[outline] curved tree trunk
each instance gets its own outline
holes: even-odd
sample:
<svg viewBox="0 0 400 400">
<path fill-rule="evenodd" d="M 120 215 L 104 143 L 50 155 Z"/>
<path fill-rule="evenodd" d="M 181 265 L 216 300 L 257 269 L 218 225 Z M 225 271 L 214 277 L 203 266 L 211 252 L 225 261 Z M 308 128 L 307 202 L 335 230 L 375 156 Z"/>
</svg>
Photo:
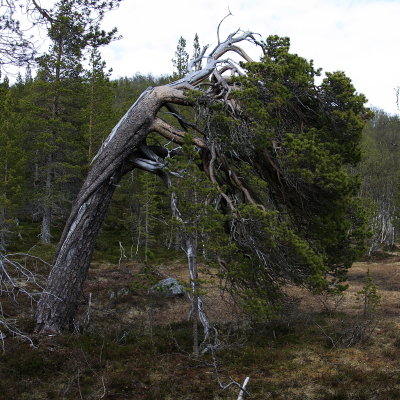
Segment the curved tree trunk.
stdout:
<svg viewBox="0 0 400 400">
<path fill-rule="evenodd" d="M 116 186 L 123 175 L 129 171 L 135 166 L 130 157 L 139 144 L 145 139 L 152 125 L 155 115 L 164 102 L 171 100 L 183 102 L 184 96 L 179 90 L 168 87 L 148 88 L 129 110 L 113 130 L 94 160 L 93 164 L 77 198 L 63 232 L 58 248 L 53 268 L 50 274 L 46 288 L 40 299 L 36 315 L 36 331 L 42 333 L 56 333 L 71 326 L 82 288 L 86 278 L 97 235 L 104 219 Z"/>
<path fill-rule="evenodd" d="M 209 95 L 217 95 L 225 104 L 230 90 L 221 75 L 224 71 L 231 70 L 235 73 L 239 70 L 231 60 L 220 61 L 220 57 L 229 51 L 235 52 L 245 59 L 250 60 L 244 52 L 233 44 L 246 40 L 257 44 L 251 32 L 243 32 L 238 35 L 238 31 L 216 46 L 207 57 L 207 65 L 201 70 L 196 70 L 196 63 L 200 63 L 207 49 L 205 47 L 198 59 L 192 61 L 188 75 L 181 79 L 168 85 L 147 89 L 131 107 L 125 115 L 115 127 L 93 160 L 93 164 L 74 204 L 60 240 L 54 264 L 45 289 L 38 304 L 36 316 L 36 332 L 41 333 L 58 333 L 71 326 L 89 266 L 96 238 L 105 216 L 116 185 L 124 174 L 136 167 L 162 175 L 163 160 L 155 154 L 142 149 L 142 153 L 136 151 L 144 141 L 149 131 L 155 131 L 172 141 L 182 144 L 185 133 L 170 125 L 156 116 L 162 106 L 168 104 L 192 105 L 193 100 L 189 100 L 183 91 L 187 89 L 198 89 L 203 81 L 212 76 L 214 81 Z M 201 138 L 194 138 L 193 143 L 200 147 L 205 147 Z M 181 125 L 185 124 L 178 115 L 177 117 Z"/>
<path fill-rule="evenodd" d="M 73 317 L 77 307 L 80 294 L 86 277 L 96 238 L 105 216 L 116 186 L 105 181 L 96 192 L 82 205 L 73 225 L 59 248 L 55 263 L 48 280 L 46 289 L 43 293 L 37 311 L 37 330 L 44 333 L 51 333 L 58 332 L 65 327 L 72 327 Z"/>
</svg>

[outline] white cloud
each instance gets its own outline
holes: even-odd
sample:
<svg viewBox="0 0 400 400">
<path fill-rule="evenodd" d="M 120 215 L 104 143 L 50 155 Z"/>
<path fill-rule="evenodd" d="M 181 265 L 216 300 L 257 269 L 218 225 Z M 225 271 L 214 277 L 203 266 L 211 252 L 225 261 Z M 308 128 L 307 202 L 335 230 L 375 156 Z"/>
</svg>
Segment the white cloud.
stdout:
<svg viewBox="0 0 400 400">
<path fill-rule="evenodd" d="M 199 34 L 201 44 L 216 44 L 216 28 L 219 22 L 227 13 L 229 7 L 234 15 L 225 20 L 221 28 L 221 37 L 238 28 L 251 30 L 262 34 L 264 38 L 270 34 L 275 34 L 291 37 L 292 51 L 306 58 L 314 59 L 316 67 L 322 67 L 325 71 L 344 70 L 352 79 L 357 90 L 366 94 L 371 104 L 393 113 L 397 112 L 394 92 L 394 88 L 400 84 L 400 31 L 397 27 L 397 20 L 400 13 L 400 1 L 380 0 L 227 0 L 220 1 L 202 0 L 191 2 L 186 0 L 154 1 L 124 0 L 121 4 L 120 9 L 109 14 L 106 18 L 107 27 L 117 26 L 124 39 L 114 43 L 102 52 L 109 66 L 113 68 L 115 76 L 131 76 L 137 72 L 158 74 L 166 74 L 172 71 L 172 60 L 179 36 L 187 38 L 189 50 L 195 33 Z"/>
<path fill-rule="evenodd" d="M 260 33 L 264 39 L 271 34 L 291 37 L 291 51 L 309 59 L 313 59 L 316 67 L 322 67 L 324 71 L 343 70 L 352 80 L 357 90 L 365 94 L 371 105 L 392 113 L 397 113 L 395 94 L 395 87 L 400 86 L 400 30 L 397 26 L 400 13 L 400 0 L 218 0 L 198 0 L 194 1 L 180 0 L 163 1 L 159 0 L 123 0 L 119 9 L 106 15 L 104 27 L 110 29 L 115 26 L 123 36 L 122 40 L 114 42 L 101 51 L 109 67 L 113 69 L 113 77 L 131 76 L 138 72 L 145 74 L 151 73 L 155 75 L 168 74 L 173 71 L 172 60 L 180 36 L 186 38 L 190 52 L 195 33 L 198 33 L 201 44 L 216 44 L 217 38 L 216 31 L 218 24 L 227 13 L 229 8 L 233 14 L 222 23 L 221 30 L 222 38 L 239 28 Z M 44 7 L 53 4 L 55 0 L 41 0 Z M 260 52 L 247 48 L 256 59 Z"/>
</svg>

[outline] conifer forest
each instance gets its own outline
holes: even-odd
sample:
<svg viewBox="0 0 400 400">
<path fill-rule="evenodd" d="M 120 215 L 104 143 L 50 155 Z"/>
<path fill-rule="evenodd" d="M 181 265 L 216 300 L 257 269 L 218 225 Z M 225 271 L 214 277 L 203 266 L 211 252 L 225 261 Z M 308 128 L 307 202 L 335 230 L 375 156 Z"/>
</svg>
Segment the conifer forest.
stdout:
<svg viewBox="0 0 400 400">
<path fill-rule="evenodd" d="M 239 30 L 226 37 L 218 34 L 216 43 L 203 47 L 199 35 L 178 40 L 169 75 L 158 76 L 137 74 L 114 80 L 100 50 L 119 38 L 118 29 L 103 30 L 103 17 L 118 7 L 121 0 L 57 0 L 50 9 L 33 0 L 1 1 L 0 7 L 0 399 L 316 399 L 398 399 L 400 395 L 399 252 L 400 117 L 366 106 L 367 98 L 355 88 L 350 77 L 340 71 L 324 72 L 311 61 L 291 51 L 290 38 Z M 44 34 L 48 48 L 39 50 L 22 28 L 23 18 Z M 243 48 L 244 42 L 258 49 L 261 58 L 253 60 Z M 17 66 L 18 74 L 8 73 Z"/>
</svg>

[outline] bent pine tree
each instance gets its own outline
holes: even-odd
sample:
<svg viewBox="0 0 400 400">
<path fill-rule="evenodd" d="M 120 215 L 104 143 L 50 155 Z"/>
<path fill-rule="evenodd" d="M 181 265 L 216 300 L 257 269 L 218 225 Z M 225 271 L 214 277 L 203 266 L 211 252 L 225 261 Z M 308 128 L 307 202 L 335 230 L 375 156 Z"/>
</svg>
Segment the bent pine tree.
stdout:
<svg viewBox="0 0 400 400">
<path fill-rule="evenodd" d="M 356 164 L 360 157 L 359 142 L 364 121 L 369 117 L 369 110 L 364 108 L 365 96 L 356 93 L 349 79 L 341 72 L 328 74 L 318 87 L 314 80 L 320 73 L 311 62 L 289 52 L 289 39 L 274 36 L 260 43 L 253 33 L 236 31 L 210 51 L 206 46 L 197 59 L 190 63 L 188 73 L 182 78 L 167 85 L 146 89 L 112 131 L 94 159 L 91 168 L 72 209 L 60 240 L 53 267 L 38 305 L 36 317 L 36 330 L 41 333 L 58 333 L 72 325 L 98 233 L 117 185 L 123 175 L 135 167 L 154 173 L 168 181 L 167 163 L 170 153 L 166 147 L 146 146 L 146 137 L 153 131 L 175 143 L 183 145 L 187 131 L 201 154 L 201 167 L 218 192 L 217 207 L 230 218 L 225 227 L 230 242 L 235 244 L 235 250 L 218 255 L 219 265 L 234 289 L 252 309 L 264 311 L 279 298 L 279 287 L 288 282 L 307 285 L 320 290 L 330 283 L 343 280 L 346 270 L 363 248 L 366 231 L 363 211 L 357 201 L 358 179 L 348 173 L 347 166 Z M 246 41 L 262 49 L 263 55 L 259 62 L 253 62 L 238 44 Z M 193 107 L 195 118 L 189 122 L 177 111 L 177 106 Z M 173 124 L 161 118 L 159 112 L 164 106 L 177 123 Z M 235 53 L 246 63 L 240 64 L 232 60 L 227 53 Z M 202 60 L 206 60 L 205 68 L 198 68 Z"/>
</svg>

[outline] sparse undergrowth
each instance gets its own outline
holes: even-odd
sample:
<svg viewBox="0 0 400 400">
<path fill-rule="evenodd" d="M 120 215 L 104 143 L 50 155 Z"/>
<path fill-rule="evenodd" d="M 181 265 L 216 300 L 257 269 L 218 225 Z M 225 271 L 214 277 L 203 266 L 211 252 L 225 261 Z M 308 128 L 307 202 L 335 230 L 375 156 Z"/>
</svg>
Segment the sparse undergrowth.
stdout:
<svg viewBox="0 0 400 400">
<path fill-rule="evenodd" d="M 33 339 L 39 346 L 35 349 L 17 338 L 5 338 L 4 351 L 0 356 L 0 399 L 176 399 L 237 399 L 239 388 L 232 386 L 226 390 L 220 389 L 210 353 L 196 360 L 190 354 L 192 345 L 190 323 L 185 321 L 189 305 L 186 299 L 166 299 L 154 298 L 147 293 L 147 287 L 168 272 L 183 280 L 185 272 L 177 266 L 151 269 L 140 266 L 97 266 L 92 270 L 85 292 L 81 316 L 83 321 L 88 311 L 87 299 L 91 292 L 90 322 L 79 327 L 83 333 Z M 248 387 L 252 399 L 330 400 L 347 399 L 398 399 L 400 392 L 400 369 L 398 362 L 400 355 L 400 324 L 397 320 L 399 299 L 394 280 L 397 272 L 397 258 L 393 263 L 377 264 L 357 263 L 350 274 L 350 288 L 337 308 L 328 312 L 316 299 L 307 294 L 301 294 L 302 301 L 288 316 L 267 324 L 252 326 L 244 321 L 229 320 L 221 308 L 213 317 L 224 315 L 224 321 L 218 323 L 221 340 L 225 346 L 217 352 L 219 378 L 223 384 L 229 382 L 230 378 L 242 383 L 246 376 L 250 376 Z M 382 306 L 375 316 L 372 334 L 365 340 L 348 347 L 339 341 L 335 347 L 327 336 L 337 337 L 353 328 L 362 318 L 357 299 L 365 281 L 368 268 L 382 298 Z M 21 323 L 25 329 L 32 328 L 26 315 Z M 212 288 L 207 302 L 212 305 Z"/>
</svg>

